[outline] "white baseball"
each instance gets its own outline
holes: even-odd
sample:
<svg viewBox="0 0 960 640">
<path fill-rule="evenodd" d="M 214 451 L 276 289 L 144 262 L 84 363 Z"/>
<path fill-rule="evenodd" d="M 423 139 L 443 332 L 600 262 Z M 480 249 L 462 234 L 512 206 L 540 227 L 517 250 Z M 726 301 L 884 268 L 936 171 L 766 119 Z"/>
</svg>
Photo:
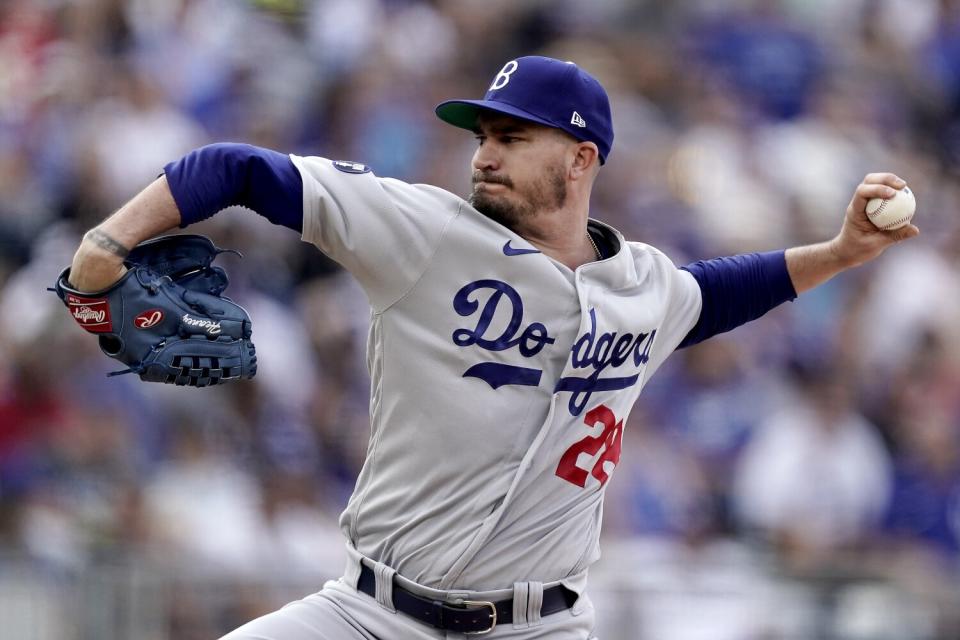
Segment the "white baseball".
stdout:
<svg viewBox="0 0 960 640">
<path fill-rule="evenodd" d="M 915 197 L 910 188 L 905 186 L 890 199 L 873 198 L 866 204 L 866 213 L 869 219 L 879 230 L 895 230 L 907 225 L 914 216 L 916 205 Z"/>
</svg>

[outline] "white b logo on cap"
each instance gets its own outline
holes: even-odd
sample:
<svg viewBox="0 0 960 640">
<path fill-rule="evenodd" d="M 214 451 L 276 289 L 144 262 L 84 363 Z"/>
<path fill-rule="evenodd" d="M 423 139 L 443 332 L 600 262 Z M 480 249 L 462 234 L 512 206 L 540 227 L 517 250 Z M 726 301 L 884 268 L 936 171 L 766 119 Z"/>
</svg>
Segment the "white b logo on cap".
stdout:
<svg viewBox="0 0 960 640">
<path fill-rule="evenodd" d="M 518 64 L 516 60 L 512 60 L 507 62 L 497 75 L 488 90 L 488 91 L 499 90 L 508 84 L 510 77 L 518 68 Z"/>
</svg>

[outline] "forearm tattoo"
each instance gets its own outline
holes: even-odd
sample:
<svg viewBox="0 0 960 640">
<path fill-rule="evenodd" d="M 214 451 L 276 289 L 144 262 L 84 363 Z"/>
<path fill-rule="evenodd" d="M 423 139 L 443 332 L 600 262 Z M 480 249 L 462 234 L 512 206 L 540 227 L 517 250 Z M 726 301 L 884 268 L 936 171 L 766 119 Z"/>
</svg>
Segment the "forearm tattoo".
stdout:
<svg viewBox="0 0 960 640">
<path fill-rule="evenodd" d="M 98 228 L 94 228 L 87 232 L 85 237 L 99 247 L 121 258 L 126 258 L 131 250 Z"/>
</svg>

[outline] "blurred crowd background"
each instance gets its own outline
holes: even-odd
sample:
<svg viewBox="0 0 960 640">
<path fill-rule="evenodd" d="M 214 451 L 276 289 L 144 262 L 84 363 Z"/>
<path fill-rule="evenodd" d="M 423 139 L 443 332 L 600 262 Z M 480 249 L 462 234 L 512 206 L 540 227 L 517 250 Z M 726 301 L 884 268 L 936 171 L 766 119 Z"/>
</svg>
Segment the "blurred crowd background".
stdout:
<svg viewBox="0 0 960 640">
<path fill-rule="evenodd" d="M 960 2 L 953 0 L 194 0 L 3 0 L 0 4 L 0 636 L 12 639 L 210 639 L 339 575 L 343 554 L 336 522 L 362 462 L 368 435 L 365 298 L 344 272 L 291 232 L 239 208 L 190 228 L 246 255 L 221 258 L 232 277 L 229 293 L 255 317 L 260 371 L 254 382 L 201 391 L 143 384 L 133 376 L 105 377 L 117 367 L 74 325 L 48 287 L 69 262 L 82 234 L 157 176 L 165 163 L 202 144 L 226 140 L 367 163 L 379 174 L 467 193 L 472 136 L 436 121 L 432 106 L 449 97 L 479 96 L 506 59 L 533 53 L 573 60 L 602 80 L 612 99 L 617 139 L 596 191 L 591 215 L 667 252 L 677 263 L 825 240 L 836 232 L 853 188 L 869 171 L 890 170 L 905 178 L 917 195 L 921 236 L 744 327 L 673 356 L 645 389 L 625 431 L 624 454 L 606 502 L 604 556 L 591 579 L 602 638 L 681 640 L 951 639 L 960 637 L 960 30 Z"/>
</svg>

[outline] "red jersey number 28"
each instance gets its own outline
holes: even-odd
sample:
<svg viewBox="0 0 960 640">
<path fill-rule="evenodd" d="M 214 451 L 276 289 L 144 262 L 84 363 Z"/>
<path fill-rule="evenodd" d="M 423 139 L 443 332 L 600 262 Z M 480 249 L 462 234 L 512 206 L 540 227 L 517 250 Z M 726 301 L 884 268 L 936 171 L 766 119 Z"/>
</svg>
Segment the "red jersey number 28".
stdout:
<svg viewBox="0 0 960 640">
<path fill-rule="evenodd" d="M 604 405 L 600 405 L 587 413 L 583 423 L 592 428 L 601 427 L 600 433 L 583 438 L 567 449 L 561 458 L 555 473 L 559 477 L 581 487 L 585 487 L 588 476 L 592 474 L 603 486 L 609 478 L 603 464 L 608 461 L 614 466 L 620 461 L 623 426 L 622 420 L 618 420 L 612 411 Z M 590 471 L 577 465 L 581 454 L 585 454 L 588 463 L 603 449 Z"/>
</svg>

